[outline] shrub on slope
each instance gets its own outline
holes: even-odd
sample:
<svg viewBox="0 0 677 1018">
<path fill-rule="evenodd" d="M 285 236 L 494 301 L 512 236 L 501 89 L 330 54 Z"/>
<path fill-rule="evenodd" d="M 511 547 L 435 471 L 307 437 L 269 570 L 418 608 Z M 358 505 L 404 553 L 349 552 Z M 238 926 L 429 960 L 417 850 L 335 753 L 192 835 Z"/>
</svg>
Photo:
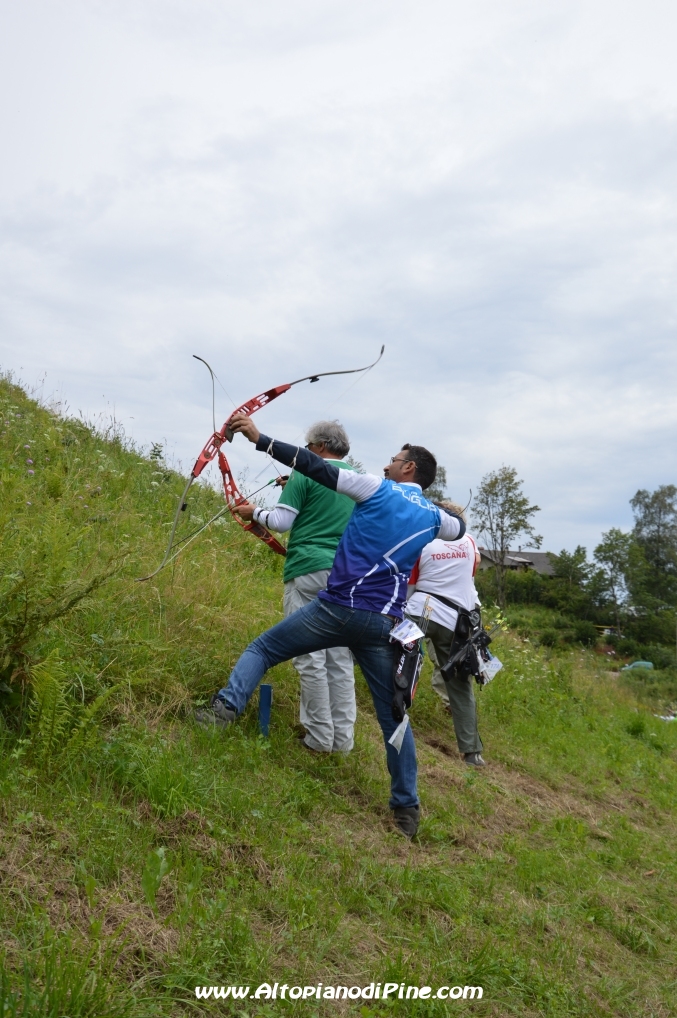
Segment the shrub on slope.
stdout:
<svg viewBox="0 0 677 1018">
<path fill-rule="evenodd" d="M 73 702 L 73 718 L 118 682 L 143 682 L 149 696 L 159 702 L 176 703 L 198 689 L 209 689 L 228 668 L 246 636 L 279 616 L 279 577 L 281 562 L 225 518 L 220 520 L 150 585 L 134 583 L 135 577 L 149 573 L 160 560 L 184 481 L 158 459 L 145 458 L 116 434 L 103 434 L 77 420 L 61 418 L 28 398 L 7 380 L 0 382 L 0 533 L 2 541 L 0 568 L 0 680 L 7 721 L 22 726 L 28 722 L 28 692 L 37 662 L 49 659 L 61 676 Z M 179 538 L 210 518 L 222 503 L 215 491 L 197 484 L 190 491 L 188 511 L 182 516 Z"/>
</svg>

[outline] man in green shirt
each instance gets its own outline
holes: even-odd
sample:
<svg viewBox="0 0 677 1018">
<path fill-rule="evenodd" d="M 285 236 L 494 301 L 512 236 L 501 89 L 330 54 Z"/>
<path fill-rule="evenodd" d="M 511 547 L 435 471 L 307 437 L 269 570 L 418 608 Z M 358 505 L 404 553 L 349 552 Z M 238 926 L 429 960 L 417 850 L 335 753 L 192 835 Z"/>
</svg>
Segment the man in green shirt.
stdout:
<svg viewBox="0 0 677 1018">
<path fill-rule="evenodd" d="M 284 611 L 286 617 L 310 602 L 325 588 L 339 542 L 355 505 L 354 500 L 293 471 L 277 506 L 270 511 L 248 503 L 237 508 L 238 515 L 260 522 L 270 530 L 280 532 L 291 530 L 284 567 Z M 352 749 L 356 716 L 353 662 L 349 649 L 342 647 L 318 651 L 292 659 L 301 681 L 300 720 L 306 730 L 304 745 L 315 752 L 348 752 Z M 348 435 L 337 421 L 321 421 L 311 426 L 306 436 L 307 448 L 342 469 L 353 470 L 344 460 L 350 449 Z"/>
</svg>

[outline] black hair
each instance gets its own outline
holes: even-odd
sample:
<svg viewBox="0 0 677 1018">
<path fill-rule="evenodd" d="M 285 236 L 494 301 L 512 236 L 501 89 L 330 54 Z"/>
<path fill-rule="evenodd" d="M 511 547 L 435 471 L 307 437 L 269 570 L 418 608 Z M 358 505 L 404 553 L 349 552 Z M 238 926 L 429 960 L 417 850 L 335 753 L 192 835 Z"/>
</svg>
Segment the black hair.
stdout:
<svg viewBox="0 0 677 1018">
<path fill-rule="evenodd" d="M 419 484 L 424 491 L 433 484 L 437 471 L 437 461 L 434 455 L 424 447 L 408 444 L 402 445 L 402 451 L 408 452 L 408 459 L 414 462 L 416 466 L 414 478 L 415 482 Z"/>
</svg>

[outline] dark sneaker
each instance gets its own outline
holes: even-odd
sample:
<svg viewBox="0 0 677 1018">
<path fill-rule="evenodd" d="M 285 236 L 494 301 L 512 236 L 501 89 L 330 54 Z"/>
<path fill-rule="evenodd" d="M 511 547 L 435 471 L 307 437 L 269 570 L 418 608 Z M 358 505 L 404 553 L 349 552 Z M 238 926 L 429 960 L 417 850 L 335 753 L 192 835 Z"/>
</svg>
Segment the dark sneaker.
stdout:
<svg viewBox="0 0 677 1018">
<path fill-rule="evenodd" d="M 237 716 L 235 711 L 227 707 L 223 700 L 219 698 L 218 694 L 214 694 L 211 699 L 209 707 L 197 709 L 194 713 L 194 719 L 199 726 L 206 729 L 226 728 L 235 721 Z"/>
<path fill-rule="evenodd" d="M 420 816 L 420 806 L 414 807 L 396 807 L 393 811 L 394 822 L 398 830 L 407 838 L 412 839 L 417 832 Z"/>
<path fill-rule="evenodd" d="M 306 743 L 304 739 L 301 742 L 301 746 L 305 749 L 312 754 L 320 756 L 323 755 L 327 755 L 323 751 L 315 749 Z"/>
<path fill-rule="evenodd" d="M 484 761 L 480 752 L 465 753 L 463 757 L 465 763 L 470 766 L 478 767 L 482 767 L 486 766 L 486 762 Z"/>
</svg>

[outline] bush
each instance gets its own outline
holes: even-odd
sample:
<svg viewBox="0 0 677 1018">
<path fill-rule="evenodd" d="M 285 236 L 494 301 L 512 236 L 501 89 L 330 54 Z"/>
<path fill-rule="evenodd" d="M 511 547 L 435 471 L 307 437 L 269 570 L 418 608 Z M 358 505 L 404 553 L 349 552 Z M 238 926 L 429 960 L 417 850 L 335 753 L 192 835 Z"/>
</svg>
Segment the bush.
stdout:
<svg viewBox="0 0 677 1018">
<path fill-rule="evenodd" d="M 542 590 L 548 581 L 532 570 L 522 571 L 507 570 L 505 577 L 505 586 L 506 600 L 508 604 L 519 604 L 536 605 L 542 602 Z M 482 600 L 491 600 L 496 598 L 497 591 L 495 574 L 495 570 L 493 569 L 479 571 L 474 579 L 479 593 Z"/>
<path fill-rule="evenodd" d="M 551 647 L 555 647 L 559 641 L 559 633 L 553 628 L 549 628 L 542 632 L 539 637 L 539 642 L 542 646 Z"/>
<path fill-rule="evenodd" d="M 674 668 L 676 663 L 675 650 L 671 647 L 662 646 L 654 644 L 642 644 L 631 638 L 610 636 L 607 642 L 616 649 L 619 655 L 636 660 L 646 660 L 651 662 L 657 670 Z"/>
<path fill-rule="evenodd" d="M 669 610 L 652 612 L 635 618 L 629 617 L 625 622 L 624 629 L 626 636 L 633 639 L 638 643 L 647 644 L 654 646 L 661 645 L 669 645 L 674 646 L 675 634 L 675 617 L 674 610 Z"/>
<path fill-rule="evenodd" d="M 587 646 L 593 646 L 597 643 L 598 635 L 597 630 L 592 623 L 584 620 L 579 620 L 573 625 L 575 641 Z"/>
<path fill-rule="evenodd" d="M 619 655 L 626 657 L 639 658 L 639 646 L 633 639 L 625 638 L 609 637 L 609 643 L 616 648 Z"/>
<path fill-rule="evenodd" d="M 642 659 L 653 662 L 654 668 L 661 670 L 675 667 L 675 653 L 674 649 L 662 646 L 650 645 L 639 646 L 640 655 Z"/>
<path fill-rule="evenodd" d="M 625 729 L 628 734 L 635 738 L 642 738 L 646 731 L 646 722 L 644 717 L 640 715 L 639 717 L 633 718 L 626 724 Z"/>
</svg>

